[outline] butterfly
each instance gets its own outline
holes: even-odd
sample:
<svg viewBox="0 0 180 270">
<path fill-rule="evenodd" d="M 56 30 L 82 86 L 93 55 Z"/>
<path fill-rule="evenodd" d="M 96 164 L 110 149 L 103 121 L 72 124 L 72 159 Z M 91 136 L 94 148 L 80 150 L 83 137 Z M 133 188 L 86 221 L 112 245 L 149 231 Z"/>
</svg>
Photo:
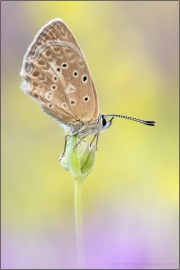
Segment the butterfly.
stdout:
<svg viewBox="0 0 180 270">
<path fill-rule="evenodd" d="M 98 97 L 94 82 L 84 55 L 81 49 L 72 33 L 66 25 L 61 19 L 57 18 L 52 20 L 41 28 L 30 45 L 24 57 L 20 74 L 23 80 L 21 85 L 21 89 L 38 103 L 45 113 L 57 120 L 62 126 L 68 127 L 71 133 L 65 136 L 65 148 L 67 141 L 67 137 L 77 134 L 80 139 L 78 145 L 87 136 L 94 133 L 94 137 L 91 143 L 96 139 L 96 148 L 98 143 L 98 138 L 101 131 L 109 128 L 114 117 L 124 118 L 127 119 L 151 126 L 155 126 L 156 125 L 155 121 L 148 121 L 117 114 L 109 114 L 105 115 L 100 112 Z M 111 117 L 108 121 L 107 117 Z"/>
</svg>

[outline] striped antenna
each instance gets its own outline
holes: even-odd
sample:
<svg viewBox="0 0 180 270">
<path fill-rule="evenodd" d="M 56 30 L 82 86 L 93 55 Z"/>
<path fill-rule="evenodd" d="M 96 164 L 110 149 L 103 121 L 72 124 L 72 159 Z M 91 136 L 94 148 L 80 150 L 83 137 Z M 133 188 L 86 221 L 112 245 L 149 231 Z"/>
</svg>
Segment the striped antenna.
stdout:
<svg viewBox="0 0 180 270">
<path fill-rule="evenodd" d="M 122 118 L 134 121 L 147 125 L 152 126 L 156 126 L 156 122 L 155 121 L 151 121 L 143 120 L 136 118 L 122 115 L 116 114 L 108 114 L 103 116 L 105 116 L 105 117 L 109 116 L 113 116 L 112 117 L 111 121 L 114 117 L 117 117 Z"/>
</svg>

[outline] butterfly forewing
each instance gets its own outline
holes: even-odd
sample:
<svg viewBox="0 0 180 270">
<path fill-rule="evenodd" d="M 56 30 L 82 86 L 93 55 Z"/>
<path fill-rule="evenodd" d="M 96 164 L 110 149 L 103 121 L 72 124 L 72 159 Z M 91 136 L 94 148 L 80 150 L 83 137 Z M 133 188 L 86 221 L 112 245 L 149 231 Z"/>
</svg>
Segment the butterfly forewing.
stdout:
<svg viewBox="0 0 180 270">
<path fill-rule="evenodd" d="M 97 93 L 89 70 L 84 56 L 79 46 L 71 32 L 63 22 L 59 19 L 52 20 L 40 30 L 29 47 L 24 57 L 21 75 L 24 79 L 22 86 L 23 90 L 35 99 L 40 104 L 44 111 L 62 123 L 76 124 L 79 119 L 82 123 L 92 122 L 96 122 L 99 115 L 99 109 Z"/>
</svg>

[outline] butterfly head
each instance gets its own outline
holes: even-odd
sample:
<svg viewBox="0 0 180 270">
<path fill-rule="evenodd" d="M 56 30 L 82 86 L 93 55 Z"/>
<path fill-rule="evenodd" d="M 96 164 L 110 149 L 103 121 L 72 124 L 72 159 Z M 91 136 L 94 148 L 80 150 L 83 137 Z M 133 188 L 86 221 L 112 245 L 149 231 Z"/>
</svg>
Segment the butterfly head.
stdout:
<svg viewBox="0 0 180 270">
<path fill-rule="evenodd" d="M 100 125 L 101 131 L 102 131 L 109 128 L 111 126 L 112 122 L 112 121 L 114 117 L 113 117 L 109 120 L 105 117 L 106 116 L 102 114 L 101 116 L 100 114 Z"/>
</svg>

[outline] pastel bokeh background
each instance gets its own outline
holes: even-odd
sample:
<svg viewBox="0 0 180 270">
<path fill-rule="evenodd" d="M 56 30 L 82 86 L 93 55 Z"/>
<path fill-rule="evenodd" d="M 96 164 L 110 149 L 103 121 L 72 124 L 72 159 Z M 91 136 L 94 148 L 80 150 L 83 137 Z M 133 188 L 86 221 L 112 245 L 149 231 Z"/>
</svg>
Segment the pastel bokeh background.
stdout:
<svg viewBox="0 0 180 270">
<path fill-rule="evenodd" d="M 157 121 L 157 127 L 149 127 L 121 119 L 115 119 L 110 129 L 101 134 L 94 169 L 83 184 L 83 209 L 85 248 L 87 268 L 141 269 L 178 269 L 178 108 L 179 41 L 178 26 L 178 1 L 125 1 L 87 2 L 83 1 L 63 2 L 3 1 L 1 13 L 2 53 L 1 57 L 2 79 L 2 246 L 2 269 L 57 269 L 77 267 L 75 242 L 74 205 L 74 187 L 71 175 L 61 167 L 58 161 L 64 145 L 64 132 L 57 123 L 43 113 L 38 104 L 20 91 L 20 71 L 23 57 L 29 45 L 40 28 L 50 20 L 57 17 L 62 18 L 76 37 L 86 57 L 97 88 L 102 113 L 117 113 Z"/>
</svg>

